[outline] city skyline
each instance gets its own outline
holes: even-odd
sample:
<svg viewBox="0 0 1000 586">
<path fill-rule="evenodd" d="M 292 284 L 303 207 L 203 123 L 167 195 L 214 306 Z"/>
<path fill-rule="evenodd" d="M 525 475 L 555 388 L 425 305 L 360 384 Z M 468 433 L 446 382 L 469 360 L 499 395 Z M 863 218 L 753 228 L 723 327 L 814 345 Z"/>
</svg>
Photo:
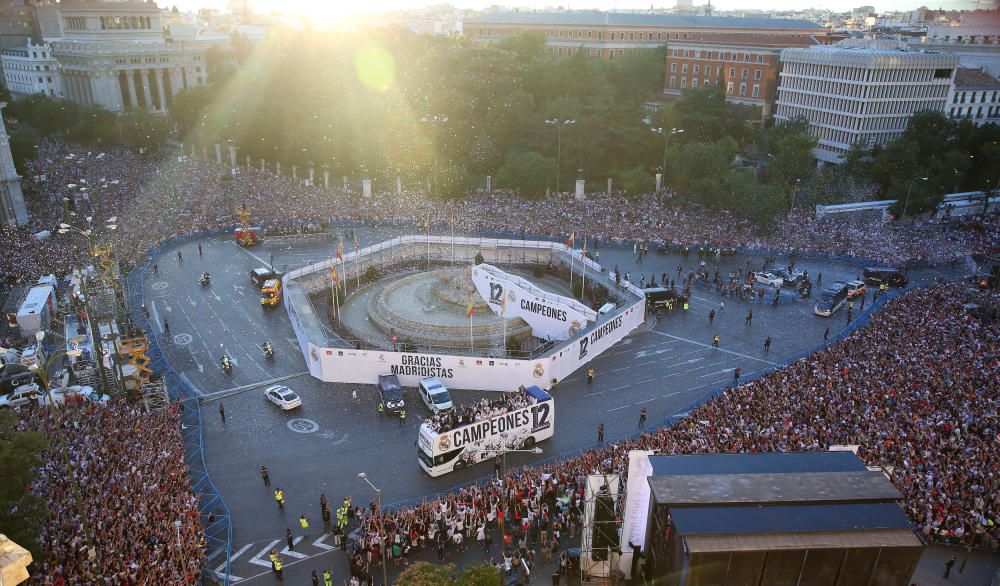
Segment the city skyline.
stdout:
<svg viewBox="0 0 1000 586">
<path fill-rule="evenodd" d="M 847 12 L 861 6 L 873 6 L 877 12 L 909 11 L 925 6 L 929 9 L 960 10 L 990 9 L 998 7 L 1000 0 L 939 0 L 935 2 L 920 3 L 913 0 L 889 0 L 866 2 L 859 0 L 832 0 L 805 5 L 794 0 L 762 0 L 749 5 L 739 0 L 713 0 L 712 5 L 714 9 L 723 11 L 748 10 L 782 11 L 811 9 Z M 326 0 L 247 0 L 258 13 L 280 12 L 290 16 L 301 16 L 318 17 L 325 21 L 336 21 L 369 14 L 412 9 L 444 4 L 425 0 L 380 0 L 369 3 L 330 2 Z M 562 7 L 571 10 L 584 10 L 625 11 L 672 8 L 676 3 L 672 0 L 665 2 L 651 2 L 640 0 L 586 0 L 575 2 L 554 3 L 550 0 L 520 0 L 508 6 L 524 9 L 544 10 Z M 211 8 L 222 9 L 232 4 L 232 0 L 177 0 L 173 2 L 163 1 L 162 6 L 176 6 L 183 10 L 196 10 L 200 8 Z M 449 4 L 461 9 L 479 10 L 502 4 L 491 0 L 452 0 Z M 709 0 L 695 0 L 696 7 L 705 4 Z"/>
</svg>

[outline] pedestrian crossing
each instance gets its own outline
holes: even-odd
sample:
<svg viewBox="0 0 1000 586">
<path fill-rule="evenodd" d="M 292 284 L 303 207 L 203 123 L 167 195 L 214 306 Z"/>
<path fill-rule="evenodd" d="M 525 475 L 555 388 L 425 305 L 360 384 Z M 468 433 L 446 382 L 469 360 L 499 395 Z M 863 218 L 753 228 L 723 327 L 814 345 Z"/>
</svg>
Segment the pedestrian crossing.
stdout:
<svg viewBox="0 0 1000 586">
<path fill-rule="evenodd" d="M 276 549 L 286 563 L 309 559 L 330 552 L 339 546 L 339 539 L 332 534 L 308 535 L 293 538 L 293 547 L 289 548 L 285 539 L 276 539 L 245 544 L 239 547 L 233 546 L 229 564 L 228 578 L 230 585 L 251 579 L 271 571 L 271 564 L 268 553 Z M 227 578 L 225 560 L 210 570 L 223 581 Z M 208 567 L 220 560 L 209 559 Z M 286 544 L 283 548 L 278 549 L 280 544 Z"/>
</svg>

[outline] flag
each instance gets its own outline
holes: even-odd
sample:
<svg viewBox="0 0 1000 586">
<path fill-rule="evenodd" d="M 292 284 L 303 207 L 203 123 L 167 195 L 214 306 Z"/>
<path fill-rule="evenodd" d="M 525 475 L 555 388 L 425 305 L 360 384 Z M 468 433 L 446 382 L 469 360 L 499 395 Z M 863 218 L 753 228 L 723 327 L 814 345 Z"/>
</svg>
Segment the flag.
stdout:
<svg viewBox="0 0 1000 586">
<path fill-rule="evenodd" d="M 429 235 L 430 225 L 430 215 L 427 215 L 427 220 L 425 225 L 425 229 L 426 235 L 430 236 Z"/>
<path fill-rule="evenodd" d="M 331 278 L 335 285 L 339 287 L 340 281 L 338 273 L 334 265 L 330 267 Z"/>
<path fill-rule="evenodd" d="M 571 249 L 573 248 L 574 244 L 575 236 L 575 232 L 571 232 L 568 239 L 566 246 Z"/>
<path fill-rule="evenodd" d="M 475 306 L 474 308 L 473 300 L 472 291 L 470 291 L 468 296 L 467 309 L 467 318 L 471 319 L 475 311 Z"/>
<path fill-rule="evenodd" d="M 581 257 L 581 261 L 585 260 L 587 247 L 587 241 L 585 236 L 585 240 L 582 248 Z"/>
<path fill-rule="evenodd" d="M 340 262 L 343 262 L 343 245 L 342 240 L 341 238 L 338 242 L 337 252 L 336 250 L 337 257 Z"/>
<path fill-rule="evenodd" d="M 500 303 L 501 309 L 501 315 L 505 317 L 506 313 L 506 299 L 507 295 L 503 294 L 501 297 Z"/>
<path fill-rule="evenodd" d="M 359 253 L 360 252 L 360 248 L 356 234 L 355 232 L 354 235 L 354 241 L 355 245 L 356 253 Z"/>
</svg>

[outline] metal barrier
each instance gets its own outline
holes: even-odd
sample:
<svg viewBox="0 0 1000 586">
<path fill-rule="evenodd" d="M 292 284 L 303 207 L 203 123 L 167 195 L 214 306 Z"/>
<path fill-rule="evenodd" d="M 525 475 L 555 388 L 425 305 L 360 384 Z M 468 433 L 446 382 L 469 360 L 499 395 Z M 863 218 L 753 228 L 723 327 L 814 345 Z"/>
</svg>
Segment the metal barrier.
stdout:
<svg viewBox="0 0 1000 586">
<path fill-rule="evenodd" d="M 146 261 L 134 267 L 128 278 L 128 305 L 134 324 L 149 333 L 149 343 L 146 354 L 150 358 L 149 366 L 165 385 L 172 402 L 180 405 L 181 433 L 186 453 L 185 460 L 189 468 L 189 476 L 192 489 L 199 499 L 199 510 L 201 522 L 205 532 L 206 567 L 202 571 L 202 581 L 221 582 L 228 586 L 229 580 L 232 534 L 232 524 L 230 512 L 211 479 L 204 461 L 204 449 L 202 431 L 202 416 L 198 396 L 186 381 L 182 380 L 160 348 L 156 339 L 152 334 L 154 325 L 149 322 L 141 308 L 144 304 L 144 280 L 152 262 L 164 247 L 171 246 L 180 239 L 170 239 L 149 251 Z M 225 571 L 217 573 L 208 568 L 222 554 L 225 561 L 216 567 L 224 567 Z"/>
</svg>

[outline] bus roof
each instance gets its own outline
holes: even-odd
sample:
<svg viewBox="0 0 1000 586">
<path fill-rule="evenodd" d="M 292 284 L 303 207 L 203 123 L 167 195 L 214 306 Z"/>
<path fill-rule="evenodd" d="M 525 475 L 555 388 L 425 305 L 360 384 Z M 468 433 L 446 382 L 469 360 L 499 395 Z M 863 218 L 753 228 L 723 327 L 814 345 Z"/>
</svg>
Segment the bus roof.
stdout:
<svg viewBox="0 0 1000 586">
<path fill-rule="evenodd" d="M 539 402 L 544 401 L 551 400 L 551 395 L 537 386 L 530 386 L 525 389 L 526 394 L 534 398 Z"/>
</svg>

